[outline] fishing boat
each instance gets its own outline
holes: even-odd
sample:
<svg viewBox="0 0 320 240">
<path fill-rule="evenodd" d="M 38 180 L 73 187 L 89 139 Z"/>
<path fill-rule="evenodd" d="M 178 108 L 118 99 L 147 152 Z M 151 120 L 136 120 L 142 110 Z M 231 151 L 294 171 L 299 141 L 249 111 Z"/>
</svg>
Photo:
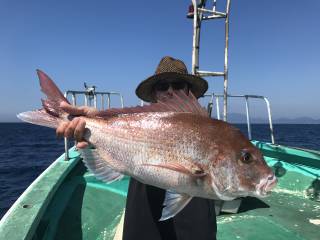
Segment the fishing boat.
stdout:
<svg viewBox="0 0 320 240">
<path fill-rule="evenodd" d="M 273 168 L 278 179 L 278 184 L 269 197 L 262 199 L 250 197 L 239 199 L 229 202 L 216 201 L 216 208 L 218 228 L 217 239 L 222 240 L 229 239 L 258 239 L 262 240 L 277 239 L 297 239 L 320 240 L 320 152 L 318 151 L 280 145 L 275 143 L 270 105 L 267 97 L 254 95 L 228 95 L 228 45 L 230 0 L 226 0 L 226 8 L 223 13 L 216 10 L 216 0 L 213 0 L 212 8 L 206 8 L 205 1 L 200 1 L 193 0 L 189 10 L 188 16 L 193 22 L 194 29 L 193 34 L 192 73 L 205 77 L 222 77 L 224 82 L 224 91 L 221 95 L 212 93 L 203 96 L 209 100 L 207 106 L 210 114 L 219 119 L 221 112 L 223 120 L 228 121 L 228 99 L 235 98 L 245 102 L 246 109 L 248 137 L 262 152 L 269 166 Z M 0 239 L 12 240 L 35 239 L 121 239 L 122 227 L 129 177 L 110 184 L 106 184 L 98 180 L 85 168 L 80 155 L 75 147 L 68 148 L 70 144 L 65 138 L 65 152 L 48 167 L 24 192 L 7 212 L 0 222 Z M 225 42 L 224 71 L 220 72 L 199 70 L 199 45 L 201 21 L 225 19 Z M 267 108 L 270 132 L 270 143 L 251 139 L 251 128 L 249 103 L 250 99 L 259 99 L 265 102 Z M 85 105 L 97 106 L 102 109 L 110 107 L 111 99 L 118 98 L 123 107 L 123 97 L 117 92 L 97 92 L 94 87 L 87 87 L 85 91 L 67 91 L 65 94 L 75 106 L 79 98 L 84 95 Z M 223 111 L 219 109 L 223 99 Z"/>
</svg>

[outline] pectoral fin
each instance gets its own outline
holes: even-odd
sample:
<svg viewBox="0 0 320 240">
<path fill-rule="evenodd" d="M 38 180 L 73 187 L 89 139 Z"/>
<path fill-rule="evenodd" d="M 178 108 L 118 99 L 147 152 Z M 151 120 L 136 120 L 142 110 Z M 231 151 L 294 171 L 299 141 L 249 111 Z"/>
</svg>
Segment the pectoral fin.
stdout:
<svg viewBox="0 0 320 240">
<path fill-rule="evenodd" d="M 94 174 L 96 178 L 107 183 L 110 183 L 122 179 L 124 175 L 114 170 L 108 165 L 107 161 L 104 160 L 95 149 L 86 148 L 80 150 L 83 161 L 87 168 Z"/>
<path fill-rule="evenodd" d="M 206 174 L 202 168 L 198 166 L 192 166 L 189 168 L 177 163 L 165 163 L 163 164 L 144 164 L 144 166 L 151 166 L 164 168 L 190 175 L 190 176 L 197 177 L 204 177 Z"/>
<path fill-rule="evenodd" d="M 192 197 L 188 195 L 184 194 L 175 193 L 175 192 L 168 190 L 166 193 L 165 199 L 164 202 L 164 207 L 162 211 L 162 215 L 159 221 L 163 221 L 175 216 L 178 213 L 191 201 Z"/>
</svg>

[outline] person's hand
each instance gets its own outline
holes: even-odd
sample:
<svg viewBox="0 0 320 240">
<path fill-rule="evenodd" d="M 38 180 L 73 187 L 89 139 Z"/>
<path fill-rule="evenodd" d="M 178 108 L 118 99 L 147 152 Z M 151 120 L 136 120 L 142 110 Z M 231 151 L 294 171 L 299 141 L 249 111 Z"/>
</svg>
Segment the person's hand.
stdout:
<svg viewBox="0 0 320 240">
<path fill-rule="evenodd" d="M 77 148 L 84 148 L 88 146 L 88 142 L 86 142 L 83 138 L 85 131 L 85 127 L 86 123 L 85 120 L 80 116 L 94 116 L 98 111 L 97 109 L 90 107 L 83 106 L 79 107 L 76 107 L 69 104 L 65 102 L 60 103 L 60 108 L 64 110 L 66 112 L 74 116 L 78 116 L 80 117 L 76 117 L 69 122 L 64 122 L 60 124 L 56 130 L 56 133 L 58 137 L 74 138 L 77 142 Z"/>
<path fill-rule="evenodd" d="M 95 108 L 93 107 L 81 106 L 79 107 L 73 106 L 65 102 L 61 102 L 60 107 L 63 110 L 71 115 L 76 116 L 83 116 L 92 117 L 96 115 L 99 111 Z"/>
</svg>

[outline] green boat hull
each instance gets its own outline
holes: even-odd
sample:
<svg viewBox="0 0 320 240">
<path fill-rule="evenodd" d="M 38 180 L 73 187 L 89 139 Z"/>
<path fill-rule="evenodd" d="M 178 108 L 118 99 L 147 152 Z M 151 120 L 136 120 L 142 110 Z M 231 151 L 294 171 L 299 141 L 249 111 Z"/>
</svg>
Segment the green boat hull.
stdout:
<svg viewBox="0 0 320 240">
<path fill-rule="evenodd" d="M 58 159 L 44 172 L 38 177 L 13 205 L 0 222 L 0 239 L 12 240 L 33 239 L 121 239 L 121 221 L 124 209 L 129 178 L 127 177 L 120 181 L 109 184 L 102 183 L 86 170 L 76 150 L 69 149 L 70 161 L 64 161 L 64 154 Z M 316 176 L 320 176 L 320 152 L 292 148 L 255 141 L 252 142 L 262 150 L 269 165 L 272 166 L 281 164 L 283 168 L 275 169 L 281 176 L 278 185 L 269 197 L 262 199 L 248 197 L 243 199 L 238 214 L 223 214 L 217 217 L 218 227 L 218 239 L 267 239 L 298 239 L 319 240 L 320 220 L 320 203 L 307 194 L 306 190 L 311 186 Z"/>
</svg>

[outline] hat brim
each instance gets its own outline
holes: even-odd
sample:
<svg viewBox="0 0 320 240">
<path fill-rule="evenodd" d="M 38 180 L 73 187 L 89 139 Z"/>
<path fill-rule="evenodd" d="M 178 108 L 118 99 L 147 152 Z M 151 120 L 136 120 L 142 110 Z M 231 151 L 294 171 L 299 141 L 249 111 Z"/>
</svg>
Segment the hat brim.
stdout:
<svg viewBox="0 0 320 240">
<path fill-rule="evenodd" d="M 141 99 L 147 102 L 156 102 L 156 100 L 153 95 L 154 85 L 159 82 L 159 81 L 164 80 L 168 82 L 174 82 L 180 80 L 186 81 L 190 86 L 190 90 L 196 98 L 202 97 L 205 92 L 206 92 L 208 88 L 208 84 L 207 81 L 200 77 L 195 75 L 178 73 L 172 72 L 165 72 L 163 73 L 157 74 L 152 76 L 141 82 L 138 86 L 136 90 L 136 95 Z"/>
</svg>

